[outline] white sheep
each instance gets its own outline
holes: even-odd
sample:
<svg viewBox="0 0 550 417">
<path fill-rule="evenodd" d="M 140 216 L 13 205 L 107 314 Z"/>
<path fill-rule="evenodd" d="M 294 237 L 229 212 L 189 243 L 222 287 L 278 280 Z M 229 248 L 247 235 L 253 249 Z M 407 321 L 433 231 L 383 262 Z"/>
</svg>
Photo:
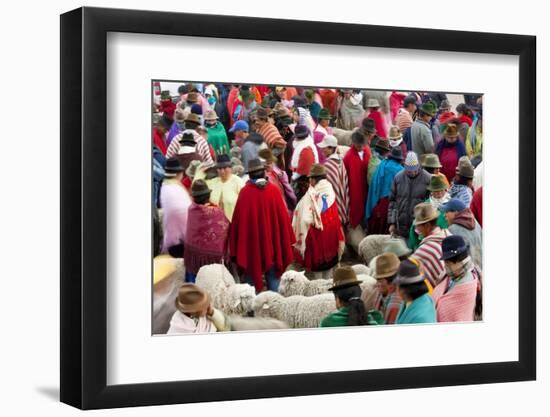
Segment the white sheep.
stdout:
<svg viewBox="0 0 550 417">
<path fill-rule="evenodd" d="M 386 245 L 391 238 L 391 235 L 369 235 L 364 238 L 359 244 L 358 249 L 358 253 L 365 262 L 368 263 L 376 256 L 382 254 Z"/>
<path fill-rule="evenodd" d="M 251 331 L 258 330 L 281 329 L 287 329 L 288 325 L 282 321 L 267 317 L 244 317 L 236 315 L 230 315 L 228 319 L 229 326 L 231 331 Z"/>
<path fill-rule="evenodd" d="M 182 258 L 170 258 L 159 261 L 171 264 L 172 268 L 170 274 L 154 285 L 153 300 L 153 307 L 152 330 L 153 334 L 165 334 L 168 330 L 172 316 L 176 310 L 175 301 L 185 273 L 185 269 Z"/>
<path fill-rule="evenodd" d="M 369 267 L 363 264 L 355 264 L 350 267 L 354 270 L 354 271 L 356 275 L 372 275 L 371 270 Z"/>
<path fill-rule="evenodd" d="M 297 271 L 289 270 L 281 275 L 278 292 L 285 297 L 295 295 L 312 296 L 317 294 L 326 293 L 333 284 L 332 279 L 325 279 L 309 280 L 306 276 L 304 271 L 301 272 Z"/>
<path fill-rule="evenodd" d="M 281 294 L 271 291 L 266 291 L 257 295 L 254 301 L 254 308 L 255 316 L 260 317 L 270 317 L 285 322 L 292 328 L 314 328 L 319 327 L 321 320 L 329 314 L 336 310 L 336 305 L 333 293 L 328 293 L 320 294 L 309 297 L 297 295 L 284 298 Z"/>
<path fill-rule="evenodd" d="M 244 314 L 252 311 L 255 294 L 255 288 L 247 284 L 236 284 L 234 278 L 224 265 L 220 264 L 212 264 L 201 267 L 198 271 L 195 284 L 204 289 L 210 296 L 213 307 L 221 310 L 226 314 Z"/>
</svg>

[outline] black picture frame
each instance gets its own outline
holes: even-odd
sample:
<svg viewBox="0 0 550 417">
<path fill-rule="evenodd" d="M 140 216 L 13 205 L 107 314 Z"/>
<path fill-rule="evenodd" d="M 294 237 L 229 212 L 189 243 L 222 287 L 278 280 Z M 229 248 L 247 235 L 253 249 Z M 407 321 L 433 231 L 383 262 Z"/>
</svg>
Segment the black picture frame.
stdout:
<svg viewBox="0 0 550 417">
<path fill-rule="evenodd" d="M 61 310 L 61 401 L 82 409 L 88 409 L 339 393 L 532 380 L 536 379 L 536 258 L 536 154 L 536 38 L 531 36 L 288 20 L 83 7 L 61 15 Z M 514 55 L 519 56 L 519 173 L 519 329 L 519 361 L 509 362 L 266 376 L 108 386 L 106 382 L 107 344 L 107 248 L 107 174 L 106 49 L 108 32 L 121 32 L 277 41 Z"/>
</svg>

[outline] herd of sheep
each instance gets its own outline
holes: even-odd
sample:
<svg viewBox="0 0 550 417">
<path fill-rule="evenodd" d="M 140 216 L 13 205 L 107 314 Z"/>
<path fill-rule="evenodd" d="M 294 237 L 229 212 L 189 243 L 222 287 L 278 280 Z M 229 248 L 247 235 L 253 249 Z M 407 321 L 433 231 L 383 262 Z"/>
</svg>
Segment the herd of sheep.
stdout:
<svg viewBox="0 0 550 417">
<path fill-rule="evenodd" d="M 195 283 L 210 295 L 213 307 L 222 311 L 228 316 L 233 317 L 239 322 L 238 318 L 253 316 L 257 318 L 271 319 L 272 328 L 311 328 L 318 327 L 322 319 L 332 312 L 336 310 L 334 295 L 328 290 L 332 285 L 332 279 L 309 280 L 304 272 L 288 270 L 281 276 L 278 292 L 266 291 L 256 295 L 254 287 L 248 284 L 239 284 L 223 264 L 210 264 L 202 267 L 198 272 Z M 362 239 L 358 246 L 358 253 L 366 264 L 357 264 L 352 266 L 361 282 L 362 299 L 367 300 L 375 291 L 376 281 L 372 276 L 372 271 L 367 264 L 376 256 L 381 253 L 390 236 L 384 235 L 371 235 Z M 153 302 L 153 334 L 163 333 L 167 331 L 170 318 L 175 310 L 174 302 L 184 269 L 182 260 L 178 260 L 179 264 L 172 276 L 172 283 L 159 295 L 156 290 Z M 253 321 L 240 320 L 245 329 L 254 329 Z M 264 328 L 267 321 L 260 319 Z"/>
</svg>

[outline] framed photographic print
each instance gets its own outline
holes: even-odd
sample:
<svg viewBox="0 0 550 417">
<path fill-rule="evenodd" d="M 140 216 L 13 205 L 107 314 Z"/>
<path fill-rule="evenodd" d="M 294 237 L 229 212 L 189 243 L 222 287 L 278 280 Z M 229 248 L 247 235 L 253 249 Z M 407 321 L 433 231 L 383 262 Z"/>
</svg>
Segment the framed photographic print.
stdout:
<svg viewBox="0 0 550 417">
<path fill-rule="evenodd" d="M 535 37 L 527 36 L 244 17 L 93 8 L 82 8 L 61 15 L 61 401 L 84 409 L 289 396 L 531 380 L 536 378 L 536 254 Z"/>
</svg>

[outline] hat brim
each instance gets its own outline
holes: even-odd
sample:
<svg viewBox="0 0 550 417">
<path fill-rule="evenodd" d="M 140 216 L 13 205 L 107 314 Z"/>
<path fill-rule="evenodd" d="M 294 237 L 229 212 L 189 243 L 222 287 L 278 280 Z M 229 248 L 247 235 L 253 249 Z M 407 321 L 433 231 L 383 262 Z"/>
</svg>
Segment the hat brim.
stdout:
<svg viewBox="0 0 550 417">
<path fill-rule="evenodd" d="M 443 252 L 441 257 L 440 260 L 447 260 L 453 258 L 466 252 L 469 250 L 469 244 L 465 244 L 467 245 L 459 250 L 453 251 Z"/>
<path fill-rule="evenodd" d="M 216 169 L 227 168 L 227 167 L 231 167 L 234 165 L 230 161 L 226 162 L 218 163 L 215 165 Z"/>
<path fill-rule="evenodd" d="M 375 147 L 375 149 L 389 152 L 391 151 L 391 147 L 382 147 L 377 145 L 379 144 L 376 144 Z"/>
<path fill-rule="evenodd" d="M 416 284 L 425 281 L 425 279 L 423 275 L 419 275 L 414 277 L 404 277 L 397 275 L 398 276 L 394 279 L 393 284 L 398 285 L 405 285 Z"/>
<path fill-rule="evenodd" d="M 449 188 L 447 187 L 446 187 L 440 188 L 442 187 L 433 188 L 429 186 L 428 185 L 427 190 L 431 192 L 440 191 L 445 191 Z"/>
<path fill-rule="evenodd" d="M 337 147 L 338 145 L 336 144 L 332 145 L 334 144 L 323 143 L 325 142 L 320 142 L 320 143 L 316 145 L 320 148 Z"/>
<path fill-rule="evenodd" d="M 373 278 L 374 278 L 377 280 L 381 279 L 385 279 L 392 276 L 396 275 L 397 271 L 397 268 L 396 271 L 392 272 L 388 272 L 383 274 L 374 274 Z"/>
<path fill-rule="evenodd" d="M 436 213 L 435 215 L 423 220 L 419 221 L 415 220 L 413 221 L 413 225 L 419 225 L 427 223 L 434 220 L 438 218 L 439 214 L 440 213 Z"/>
<path fill-rule="evenodd" d="M 402 133 L 401 135 L 393 137 L 389 136 L 391 137 L 388 137 L 388 140 L 395 140 L 402 139 L 403 137 Z"/>
<path fill-rule="evenodd" d="M 391 159 L 398 161 L 403 161 L 405 158 L 403 156 L 391 155 L 392 154 L 388 155 L 388 158 Z"/>
<path fill-rule="evenodd" d="M 211 194 L 211 190 L 210 189 L 207 189 L 203 190 L 195 192 L 191 191 L 191 196 L 193 197 L 197 197 L 205 195 L 207 195 Z"/>
<path fill-rule="evenodd" d="M 350 282 L 349 282 L 337 285 L 335 285 L 329 288 L 328 291 L 332 291 L 340 289 L 348 288 L 354 286 L 358 286 L 364 281 L 358 280 Z"/>
</svg>

